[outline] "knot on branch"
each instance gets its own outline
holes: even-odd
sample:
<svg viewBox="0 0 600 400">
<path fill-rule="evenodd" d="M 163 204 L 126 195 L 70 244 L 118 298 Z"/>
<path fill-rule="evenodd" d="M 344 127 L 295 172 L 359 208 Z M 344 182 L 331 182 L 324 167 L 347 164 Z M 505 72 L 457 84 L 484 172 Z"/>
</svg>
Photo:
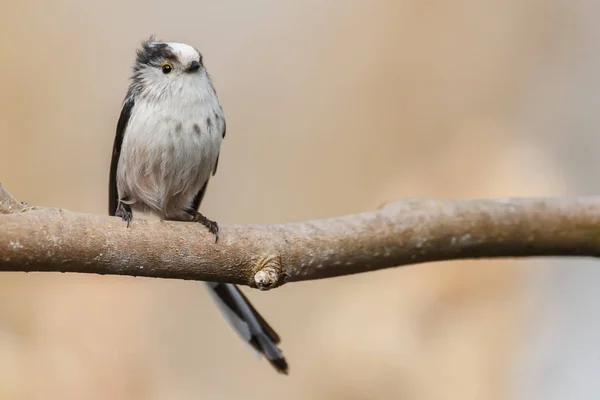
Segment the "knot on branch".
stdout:
<svg viewBox="0 0 600 400">
<path fill-rule="evenodd" d="M 268 290 L 278 286 L 281 278 L 281 263 L 278 256 L 274 255 L 270 255 L 258 261 L 256 267 L 257 271 L 254 276 L 254 283 L 259 290 Z"/>
<path fill-rule="evenodd" d="M 28 203 L 21 201 L 21 202 L 14 198 L 0 183 L 0 214 L 11 214 L 26 211 L 30 209 L 34 209 L 34 207 L 30 207 Z"/>
</svg>

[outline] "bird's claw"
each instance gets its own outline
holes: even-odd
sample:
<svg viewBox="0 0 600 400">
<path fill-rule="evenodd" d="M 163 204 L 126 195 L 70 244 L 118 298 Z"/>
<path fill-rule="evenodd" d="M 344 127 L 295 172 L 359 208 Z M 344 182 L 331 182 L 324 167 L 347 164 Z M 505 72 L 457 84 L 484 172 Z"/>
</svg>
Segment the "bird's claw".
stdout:
<svg viewBox="0 0 600 400">
<path fill-rule="evenodd" d="M 131 207 L 127 204 L 120 202 L 116 211 L 115 216 L 121 217 L 123 221 L 126 221 L 127 223 L 126 227 L 129 228 L 133 215 L 131 211 Z"/>
<path fill-rule="evenodd" d="M 210 232 L 215 235 L 215 243 L 219 242 L 218 241 L 219 235 L 219 230 L 218 223 L 207 218 L 205 216 L 198 212 L 199 213 L 196 213 L 193 220 L 200 223 L 206 227 L 209 231 Z"/>
<path fill-rule="evenodd" d="M 132 213 L 127 211 L 122 215 L 122 220 L 127 222 L 127 223 L 126 227 L 128 228 L 130 227 L 130 223 L 132 219 Z"/>
</svg>

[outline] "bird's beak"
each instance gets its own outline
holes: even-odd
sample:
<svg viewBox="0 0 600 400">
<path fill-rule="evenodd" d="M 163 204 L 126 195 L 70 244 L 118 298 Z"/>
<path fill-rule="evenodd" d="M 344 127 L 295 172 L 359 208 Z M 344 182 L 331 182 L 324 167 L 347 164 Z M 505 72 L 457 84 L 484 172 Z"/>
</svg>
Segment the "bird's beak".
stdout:
<svg viewBox="0 0 600 400">
<path fill-rule="evenodd" d="M 194 72 L 200 69 L 200 63 L 197 61 L 192 61 L 189 67 L 188 68 L 188 72 Z"/>
</svg>

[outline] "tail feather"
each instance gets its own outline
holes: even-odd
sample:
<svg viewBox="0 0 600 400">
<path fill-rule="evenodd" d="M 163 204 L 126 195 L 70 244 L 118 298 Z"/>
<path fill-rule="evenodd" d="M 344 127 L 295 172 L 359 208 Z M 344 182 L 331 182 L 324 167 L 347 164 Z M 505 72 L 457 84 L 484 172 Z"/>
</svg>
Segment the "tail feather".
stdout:
<svg viewBox="0 0 600 400">
<path fill-rule="evenodd" d="M 257 352 L 265 356 L 278 372 L 287 374 L 288 370 L 288 365 L 281 351 L 277 346 L 281 339 L 273 329 L 256 310 L 237 286 L 230 284 L 207 282 L 209 292 L 219 307 L 224 316 L 243 340 L 247 341 Z"/>
</svg>

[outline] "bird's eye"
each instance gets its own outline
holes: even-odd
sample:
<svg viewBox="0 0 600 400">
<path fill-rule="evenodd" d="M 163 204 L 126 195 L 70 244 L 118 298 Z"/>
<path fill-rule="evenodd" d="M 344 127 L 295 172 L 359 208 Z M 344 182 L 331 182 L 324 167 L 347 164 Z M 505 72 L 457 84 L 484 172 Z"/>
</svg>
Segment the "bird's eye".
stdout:
<svg viewBox="0 0 600 400">
<path fill-rule="evenodd" d="M 167 74 L 171 72 L 172 70 L 172 65 L 169 63 L 165 63 L 161 66 L 163 74 Z"/>
</svg>

